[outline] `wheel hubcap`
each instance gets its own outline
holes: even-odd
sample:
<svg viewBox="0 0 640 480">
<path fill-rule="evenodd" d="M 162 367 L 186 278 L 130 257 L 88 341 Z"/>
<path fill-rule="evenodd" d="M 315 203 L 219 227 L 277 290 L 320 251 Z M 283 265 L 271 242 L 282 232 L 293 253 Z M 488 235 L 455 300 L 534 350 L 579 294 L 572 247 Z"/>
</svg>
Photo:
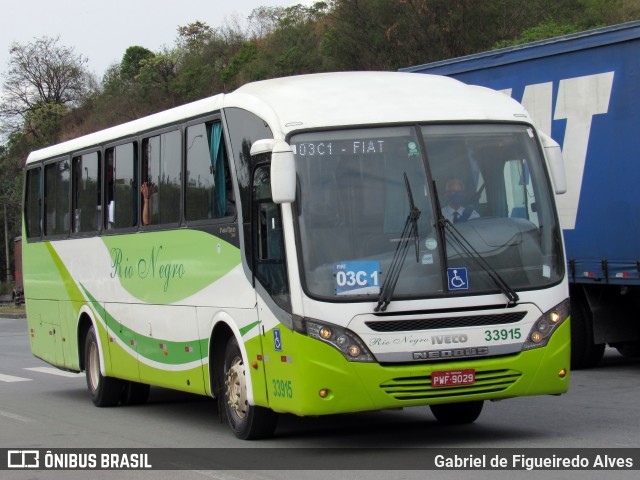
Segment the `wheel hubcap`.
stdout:
<svg viewBox="0 0 640 480">
<path fill-rule="evenodd" d="M 243 419 L 247 413 L 248 404 L 247 401 L 245 375 L 244 365 L 242 359 L 235 356 L 226 374 L 225 382 L 227 402 L 231 409 L 239 419 Z"/>
<path fill-rule="evenodd" d="M 99 380 L 99 364 L 98 351 L 97 346 L 92 342 L 89 347 L 88 362 L 87 370 L 88 370 L 91 389 L 94 391 L 98 388 Z"/>
</svg>

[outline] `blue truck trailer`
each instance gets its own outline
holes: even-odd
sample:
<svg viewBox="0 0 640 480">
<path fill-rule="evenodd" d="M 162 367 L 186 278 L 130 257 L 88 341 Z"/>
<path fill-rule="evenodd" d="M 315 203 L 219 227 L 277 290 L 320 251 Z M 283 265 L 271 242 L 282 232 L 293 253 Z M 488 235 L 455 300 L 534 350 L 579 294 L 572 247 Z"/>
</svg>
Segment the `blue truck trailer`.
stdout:
<svg viewBox="0 0 640 480">
<path fill-rule="evenodd" d="M 574 368 L 590 367 L 599 362 L 608 343 L 626 356 L 640 356 L 640 20 L 526 44 L 408 68 L 402 71 L 450 76 L 464 82 L 499 90 L 521 102 L 533 117 L 538 127 L 549 134 L 561 145 L 567 174 L 567 192 L 557 198 L 567 254 L 571 296 L 572 364 Z"/>
</svg>

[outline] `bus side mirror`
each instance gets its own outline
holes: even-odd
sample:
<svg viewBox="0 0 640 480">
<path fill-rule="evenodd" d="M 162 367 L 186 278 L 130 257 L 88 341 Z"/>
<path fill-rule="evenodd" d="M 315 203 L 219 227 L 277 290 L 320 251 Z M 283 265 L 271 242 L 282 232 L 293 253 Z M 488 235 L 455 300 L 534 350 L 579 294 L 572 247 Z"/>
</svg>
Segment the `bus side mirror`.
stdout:
<svg viewBox="0 0 640 480">
<path fill-rule="evenodd" d="M 270 173 L 271 181 L 271 190 L 273 202 L 277 204 L 290 203 L 295 202 L 296 192 L 296 180 L 295 159 L 291 148 L 285 141 L 270 139 L 255 141 L 251 148 L 251 155 L 254 155 L 271 152 L 271 169 Z"/>
<path fill-rule="evenodd" d="M 551 175 L 554 188 L 556 194 L 564 194 L 567 190 L 567 181 L 565 167 L 560 146 L 557 142 L 543 132 L 539 132 L 548 166 Z"/>
</svg>

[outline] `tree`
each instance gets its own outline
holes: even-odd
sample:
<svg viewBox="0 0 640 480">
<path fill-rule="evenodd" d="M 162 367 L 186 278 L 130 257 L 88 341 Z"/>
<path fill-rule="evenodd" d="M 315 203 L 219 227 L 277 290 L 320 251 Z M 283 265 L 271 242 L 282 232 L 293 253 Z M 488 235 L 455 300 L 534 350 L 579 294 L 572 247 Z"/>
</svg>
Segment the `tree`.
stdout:
<svg viewBox="0 0 640 480">
<path fill-rule="evenodd" d="M 23 155 L 17 155 L 18 152 L 25 154 L 25 145 L 21 145 L 23 139 L 15 135 L 10 137 L 6 145 L 0 145 L 0 229 L 2 241 L 0 243 L 0 276 L 6 279 L 14 273 L 8 267 L 14 263 L 10 260 L 14 251 L 9 246 L 9 261 L 6 257 L 6 250 L 5 245 L 11 246 L 13 238 L 20 235 L 21 223 L 21 197 L 23 181 Z"/>
<path fill-rule="evenodd" d="M 178 64 L 176 51 L 167 51 L 157 54 L 153 57 L 141 61 L 139 74 L 135 77 L 143 99 L 156 111 L 172 107 L 177 105 L 176 93 L 173 87 L 177 73 Z"/>
<path fill-rule="evenodd" d="M 140 46 L 132 46 L 127 48 L 120 64 L 120 73 L 123 79 L 132 81 L 140 72 L 142 61 L 145 60 L 152 59 L 155 55 L 152 51 Z"/>
<path fill-rule="evenodd" d="M 13 43 L 10 48 L 9 70 L 4 74 L 4 91 L 0 111 L 5 132 L 14 133 L 24 130 L 40 140 L 39 126 L 33 123 L 33 118 L 40 118 L 34 112 L 43 108 L 50 112 L 61 107 L 74 107 L 79 105 L 90 90 L 91 77 L 86 68 L 87 59 L 81 55 L 74 53 L 73 48 L 65 47 L 59 44 L 59 38 L 41 37 L 28 44 Z M 46 115 L 49 122 L 50 116 Z"/>
<path fill-rule="evenodd" d="M 214 34 L 214 31 L 208 24 L 198 21 L 178 27 L 178 40 L 177 38 L 178 47 L 183 49 L 191 53 L 200 53 L 205 46 L 210 41 Z"/>
<path fill-rule="evenodd" d="M 329 22 L 324 34 L 323 51 L 332 69 L 374 69 L 393 70 L 407 66 L 471 54 L 489 49 L 499 41 L 512 40 L 523 31 L 546 21 L 553 20 L 562 25 L 574 23 L 584 9 L 584 3 L 611 2 L 623 0 L 389 0 L 333 0 L 328 14 Z"/>
<path fill-rule="evenodd" d="M 212 56 L 212 50 L 217 50 L 218 35 L 210 26 L 200 21 L 196 21 L 185 26 L 178 26 L 178 31 L 176 55 L 178 64 L 176 68 L 176 76 L 173 86 L 179 102 L 187 102 L 195 100 L 211 93 L 211 88 L 216 72 L 216 59 L 221 53 L 217 52 Z"/>
<path fill-rule="evenodd" d="M 275 77 L 317 72 L 326 70 L 321 51 L 323 18 L 328 5 L 323 2 L 318 2 L 310 7 L 296 5 L 289 7 L 261 7 L 254 10 L 249 18 L 251 40 L 242 44 L 224 70 L 221 77 L 226 88 L 235 87 L 247 82 Z"/>
</svg>

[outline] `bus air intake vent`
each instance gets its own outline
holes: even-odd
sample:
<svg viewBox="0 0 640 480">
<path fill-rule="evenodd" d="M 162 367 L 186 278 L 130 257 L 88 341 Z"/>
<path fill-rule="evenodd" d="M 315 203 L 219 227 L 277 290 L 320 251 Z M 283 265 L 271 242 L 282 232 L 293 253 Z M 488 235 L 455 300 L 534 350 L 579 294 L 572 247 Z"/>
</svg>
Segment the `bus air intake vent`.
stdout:
<svg viewBox="0 0 640 480">
<path fill-rule="evenodd" d="M 489 371 L 477 371 L 475 384 L 446 387 L 432 387 L 431 382 L 431 376 L 410 377 L 396 378 L 383 383 L 379 386 L 385 393 L 400 401 L 413 401 L 472 395 L 498 393 L 507 389 L 519 379 L 521 373 L 514 370 L 493 370 Z"/>
<path fill-rule="evenodd" d="M 519 322 L 526 316 L 526 312 L 509 312 L 511 313 L 488 315 L 480 315 L 449 317 L 409 320 L 399 320 L 369 321 L 364 323 L 372 330 L 378 332 L 387 332 L 410 331 L 441 329 L 497 325 L 501 325 Z"/>
</svg>

